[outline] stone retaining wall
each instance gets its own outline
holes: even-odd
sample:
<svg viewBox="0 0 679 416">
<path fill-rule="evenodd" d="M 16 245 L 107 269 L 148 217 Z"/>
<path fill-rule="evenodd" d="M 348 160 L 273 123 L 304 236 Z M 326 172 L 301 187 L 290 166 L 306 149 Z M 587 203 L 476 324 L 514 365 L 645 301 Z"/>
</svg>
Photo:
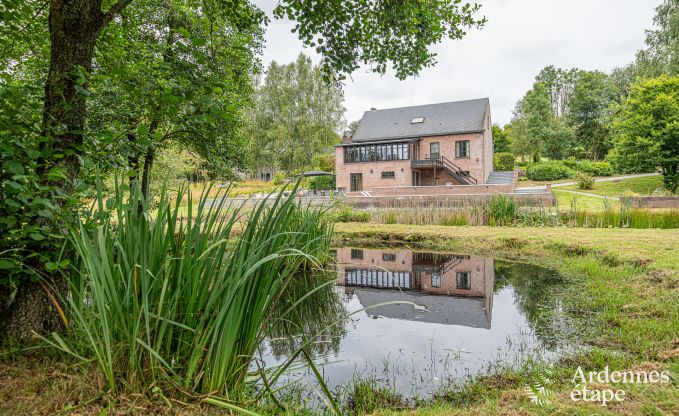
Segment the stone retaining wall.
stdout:
<svg viewBox="0 0 679 416">
<path fill-rule="evenodd" d="M 633 208 L 679 208 L 679 196 L 642 196 L 638 197 L 624 197 L 620 199 L 623 201 L 628 201 Z"/>
<path fill-rule="evenodd" d="M 416 206 L 423 207 L 462 207 L 485 201 L 491 198 L 493 194 L 479 194 L 461 195 L 420 195 L 398 196 L 347 196 L 343 201 L 357 208 L 404 208 Z M 514 194 L 510 193 L 506 195 L 514 198 L 523 205 L 530 206 L 554 206 L 554 196 L 550 191 L 549 193 L 529 194 Z"/>
</svg>

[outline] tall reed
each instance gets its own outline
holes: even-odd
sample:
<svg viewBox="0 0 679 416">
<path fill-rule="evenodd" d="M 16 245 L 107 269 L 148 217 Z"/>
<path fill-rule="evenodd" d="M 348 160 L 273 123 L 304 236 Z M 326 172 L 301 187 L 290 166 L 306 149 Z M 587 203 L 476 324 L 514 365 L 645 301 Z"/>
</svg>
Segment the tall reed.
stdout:
<svg viewBox="0 0 679 416">
<path fill-rule="evenodd" d="M 92 215 L 82 220 L 97 222 L 93 228 L 83 227 L 72 234 L 71 241 L 77 252 L 79 263 L 71 278 L 71 295 L 67 300 L 68 328 L 70 336 L 64 339 L 54 333 L 52 344 L 79 357 L 96 361 L 111 390 L 115 392 L 124 386 L 135 391 L 159 381 L 170 381 L 197 393 L 218 393 L 232 399 L 245 378 L 253 354 L 265 336 L 265 329 L 275 317 L 272 313 L 286 287 L 300 269 L 317 265 L 327 257 L 333 228 L 323 210 L 299 207 L 292 197 L 280 197 L 259 205 L 249 212 L 245 223 L 239 209 L 224 206 L 224 199 L 207 200 L 208 188 L 194 206 L 190 193 L 181 190 L 173 203 L 163 191 L 153 213 L 135 185 L 129 196 L 118 185 L 109 200 L 99 191 Z M 184 208 L 180 208 L 182 199 L 188 200 L 188 215 L 181 218 Z"/>
<path fill-rule="evenodd" d="M 622 202 L 618 208 L 612 206 L 609 200 L 602 201 L 604 210 L 598 211 L 583 210 L 575 197 L 566 208 L 545 206 L 538 200 L 519 201 L 507 195 L 494 195 L 486 200 L 470 199 L 450 202 L 446 201 L 399 201 L 392 206 L 362 210 L 345 206 L 343 216 L 336 216 L 338 222 L 371 222 L 387 224 L 436 225 L 456 226 L 463 225 L 512 226 L 556 226 L 598 228 L 679 228 L 679 210 L 664 210 L 632 209 L 628 203 Z"/>
</svg>

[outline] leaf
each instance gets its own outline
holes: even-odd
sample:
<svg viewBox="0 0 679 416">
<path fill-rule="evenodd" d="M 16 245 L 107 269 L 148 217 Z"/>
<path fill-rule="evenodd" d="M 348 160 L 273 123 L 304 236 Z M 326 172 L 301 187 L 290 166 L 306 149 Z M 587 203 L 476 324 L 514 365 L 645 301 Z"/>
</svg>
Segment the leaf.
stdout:
<svg viewBox="0 0 679 416">
<path fill-rule="evenodd" d="M 14 261 L 6 259 L 0 259 L 0 269 L 12 269 L 16 267 L 16 263 Z"/>
<path fill-rule="evenodd" d="M 32 233 L 29 234 L 29 235 L 33 240 L 37 241 L 41 241 L 45 239 L 46 238 L 43 234 L 36 232 Z"/>
<path fill-rule="evenodd" d="M 148 125 L 146 124 L 140 124 L 137 128 L 137 135 L 140 136 L 146 136 L 148 135 L 150 130 Z"/>
</svg>

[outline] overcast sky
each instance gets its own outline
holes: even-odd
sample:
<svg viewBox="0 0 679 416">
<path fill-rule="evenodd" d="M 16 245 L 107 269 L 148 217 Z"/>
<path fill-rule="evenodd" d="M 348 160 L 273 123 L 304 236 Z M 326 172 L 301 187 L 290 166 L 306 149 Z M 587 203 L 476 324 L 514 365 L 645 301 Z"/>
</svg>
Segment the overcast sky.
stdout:
<svg viewBox="0 0 679 416">
<path fill-rule="evenodd" d="M 489 20 L 482 30 L 470 30 L 465 38 L 455 41 L 447 40 L 433 48 L 438 55 L 438 64 L 421 72 L 419 76 L 401 82 L 390 73 L 381 76 L 367 72 L 365 67 L 355 71 L 344 87 L 347 122 L 359 119 L 369 107 L 388 108 L 485 97 L 490 97 L 493 122 L 502 124 L 509 123 L 515 103 L 531 86 L 538 71 L 548 65 L 566 68 L 577 67 L 582 69 L 607 71 L 631 62 L 636 51 L 644 46 L 644 30 L 651 28 L 654 9 L 661 0 L 477 0 L 483 6 L 479 12 Z M 293 61 L 302 50 L 318 63 L 318 55 L 311 49 L 304 49 L 295 34 L 291 33 L 292 21 L 272 19 L 266 34 L 266 44 L 262 61 L 265 66 L 272 60 L 284 63 Z M 277 0 L 253 1 L 270 16 Z"/>
</svg>

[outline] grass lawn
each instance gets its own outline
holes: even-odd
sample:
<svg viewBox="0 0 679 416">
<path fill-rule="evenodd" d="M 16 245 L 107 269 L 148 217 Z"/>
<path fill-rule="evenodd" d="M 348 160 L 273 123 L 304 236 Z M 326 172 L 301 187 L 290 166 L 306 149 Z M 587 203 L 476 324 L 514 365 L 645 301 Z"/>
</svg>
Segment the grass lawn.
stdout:
<svg viewBox="0 0 679 416">
<path fill-rule="evenodd" d="M 604 196 L 609 196 L 618 197 L 624 195 L 651 195 L 655 190 L 663 188 L 662 176 L 650 176 L 644 177 L 626 179 L 622 179 L 617 181 L 597 182 L 594 183 L 593 189 L 582 191 Z M 571 185 L 559 189 L 575 190 L 579 191 L 578 185 Z"/>
<path fill-rule="evenodd" d="M 620 202 L 616 200 L 601 198 L 564 191 L 563 189 L 570 189 L 570 187 L 566 188 L 553 188 L 552 191 L 561 210 L 570 209 L 575 205 L 578 210 L 595 211 L 604 211 L 606 200 L 613 207 L 617 208 L 620 204 Z M 591 192 L 589 191 L 578 191 L 581 192 Z"/>
</svg>

